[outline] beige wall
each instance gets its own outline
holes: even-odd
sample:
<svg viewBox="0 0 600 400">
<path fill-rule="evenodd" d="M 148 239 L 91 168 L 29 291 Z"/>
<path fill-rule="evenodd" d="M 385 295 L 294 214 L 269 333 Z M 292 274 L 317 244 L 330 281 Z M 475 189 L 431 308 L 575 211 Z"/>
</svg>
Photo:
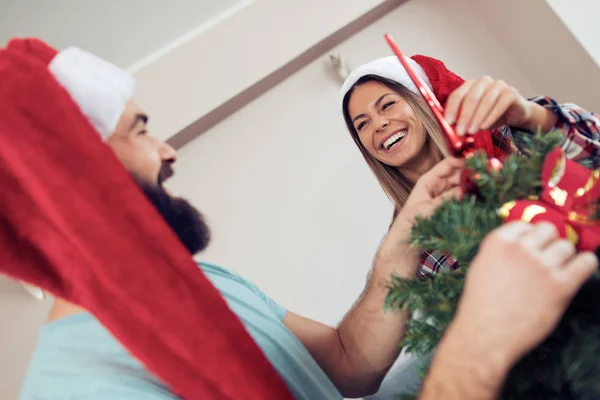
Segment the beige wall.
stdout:
<svg viewBox="0 0 600 400">
<path fill-rule="evenodd" d="M 600 3 L 596 0 L 545 0 L 573 34 L 594 60 L 599 67 L 600 65 L 600 46 L 598 20 L 598 15 L 600 15 Z"/>
<path fill-rule="evenodd" d="M 563 102 L 575 102 L 591 110 L 600 111 L 600 97 L 597 92 L 600 85 L 600 69 L 590 50 L 590 43 L 597 45 L 600 31 L 594 17 L 599 6 L 594 0 L 552 1 L 564 17 L 562 20 L 548 4 L 547 0 L 504 0 L 500 1 L 484 0 L 466 0 L 471 9 L 475 11 L 505 48 L 509 49 L 515 63 L 529 78 L 531 83 L 539 90 Z M 580 4 L 593 2 L 597 4 L 589 9 L 591 16 L 583 17 L 585 10 Z M 565 18 L 570 21 L 569 28 L 564 23 Z M 572 32 L 578 32 L 577 36 Z"/>
<path fill-rule="evenodd" d="M 3 46 L 11 37 L 40 37 L 58 49 L 62 49 L 72 46 L 78 46 L 109 60 L 123 68 L 129 67 L 156 53 L 158 49 L 167 47 L 183 35 L 209 28 L 215 20 L 220 20 L 242 9 L 255 0 L 180 0 L 173 2 L 162 0 L 138 0 L 116 1 L 90 0 L 84 1 L 62 0 L 1 0 L 0 5 L 0 42 Z"/>
<path fill-rule="evenodd" d="M 191 35 L 176 47 L 167 46 L 164 50 L 132 68 L 138 81 L 138 102 L 151 113 L 158 116 L 152 118 L 159 137 L 166 139 L 281 67 L 318 42 L 375 7 L 385 2 L 397 3 L 402 0 L 255 0 L 219 24 Z M 172 107 L 172 99 L 181 99 L 177 107 Z M 169 108 L 169 113 L 160 112 Z"/>
<path fill-rule="evenodd" d="M 0 275 L 0 400 L 16 400 L 21 380 L 29 361 L 29 357 L 37 341 L 38 329 L 46 319 L 51 303 L 48 298 L 40 302 L 31 297 L 20 285 Z"/>
</svg>

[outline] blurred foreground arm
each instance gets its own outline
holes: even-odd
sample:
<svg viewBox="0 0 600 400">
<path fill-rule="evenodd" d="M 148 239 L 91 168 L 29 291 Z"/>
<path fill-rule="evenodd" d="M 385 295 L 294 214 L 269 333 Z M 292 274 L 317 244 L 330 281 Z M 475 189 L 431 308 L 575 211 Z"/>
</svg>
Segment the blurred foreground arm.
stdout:
<svg viewBox="0 0 600 400">
<path fill-rule="evenodd" d="M 599 266 L 594 254 L 586 253 L 575 254 L 575 249 L 569 242 L 559 239 L 555 228 L 548 224 L 531 225 L 519 222 L 504 225 L 490 233 L 482 244 L 479 252 L 468 271 L 465 288 L 455 317 L 440 344 L 419 398 L 423 400 L 442 399 L 456 399 L 467 400 L 496 398 L 506 376 L 514 364 L 528 351 L 543 341 L 553 330 L 575 294 Z"/>
</svg>

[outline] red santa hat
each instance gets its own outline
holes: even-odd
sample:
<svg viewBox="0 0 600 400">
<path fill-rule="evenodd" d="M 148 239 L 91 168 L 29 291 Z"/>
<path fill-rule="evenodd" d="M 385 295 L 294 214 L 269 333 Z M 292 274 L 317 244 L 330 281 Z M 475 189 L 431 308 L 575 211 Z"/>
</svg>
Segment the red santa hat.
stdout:
<svg viewBox="0 0 600 400">
<path fill-rule="evenodd" d="M 422 55 L 415 55 L 406 59 L 414 70 L 433 92 L 440 104 L 444 107 L 451 93 L 466 81 L 448 69 L 442 61 L 434 58 Z M 420 92 L 396 56 L 389 56 L 368 62 L 352 71 L 343 84 L 341 91 L 342 102 L 347 94 L 362 77 L 369 75 L 374 75 L 392 80 L 400 84 L 416 94 L 420 95 Z M 487 131 L 481 131 L 474 135 L 476 148 L 485 150 L 489 156 L 503 157 L 504 152 L 493 144 L 491 132 Z"/>
<path fill-rule="evenodd" d="M 215 287 L 201 271 L 183 245 L 97 133 L 105 137 L 112 132 L 119 114 L 133 91 L 132 79 L 122 71 L 87 53 L 70 50 L 58 52 L 39 40 L 19 39 L 0 49 L 0 179 L 4 188 L 0 201 L 0 272 L 37 286 L 56 296 L 77 304 L 89 311 L 133 354 L 178 396 L 189 400 L 210 399 L 292 399 L 288 388 Z"/>
</svg>

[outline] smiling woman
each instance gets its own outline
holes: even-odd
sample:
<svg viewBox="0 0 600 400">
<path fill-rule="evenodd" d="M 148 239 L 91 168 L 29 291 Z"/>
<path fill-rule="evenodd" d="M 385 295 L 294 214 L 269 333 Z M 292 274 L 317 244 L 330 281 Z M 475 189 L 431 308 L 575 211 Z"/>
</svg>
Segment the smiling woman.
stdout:
<svg viewBox="0 0 600 400">
<path fill-rule="evenodd" d="M 348 128 L 366 160 L 379 178 L 380 182 L 388 194 L 400 205 L 406 200 L 414 182 L 447 154 L 443 137 L 433 115 L 422 98 L 400 84 L 390 79 L 374 75 L 361 77 L 344 98 L 344 115 Z"/>
<path fill-rule="evenodd" d="M 407 235 L 417 215 L 423 216 L 424 211 L 414 199 L 421 182 L 445 164 L 459 161 L 448 157 L 444 137 L 432 113 L 404 68 L 396 57 L 385 57 L 363 65 L 352 72 L 342 86 L 342 110 L 349 132 L 383 189 L 393 202 L 395 210 L 386 241 L 391 237 L 399 236 L 396 246 L 402 249 L 404 260 L 394 265 L 398 268 L 381 277 L 375 266 L 372 275 L 387 285 L 392 274 L 416 276 L 422 279 L 435 275 L 438 271 L 458 269 L 459 262 L 450 254 L 434 249 L 405 256 L 415 249 L 400 246 L 409 240 Z M 560 130 L 564 137 L 562 145 L 568 157 L 586 165 L 598 165 L 596 141 L 598 121 L 596 116 L 572 104 L 561 105 L 546 96 L 527 100 L 514 88 L 501 81 L 485 76 L 477 80 L 466 81 L 448 70 L 441 61 L 426 56 L 414 56 L 407 61 L 434 94 L 445 109 L 444 116 L 459 135 L 473 134 L 474 149 L 486 152 L 488 156 L 502 159 L 507 153 L 517 150 L 512 140 L 513 129 L 527 132 Z M 408 360 L 400 360 L 391 368 L 378 393 L 369 399 L 386 400 L 404 392 L 412 393 L 420 381 L 412 366 L 421 360 L 412 358 Z M 450 190 L 455 185 L 453 196 L 460 196 L 459 177 L 453 180 L 447 177 L 443 181 L 446 189 Z M 404 328 L 404 320 L 398 323 Z"/>
<path fill-rule="evenodd" d="M 353 71 L 344 84 L 342 91 L 342 108 L 345 121 L 351 135 L 384 190 L 394 203 L 396 211 L 404 205 L 417 179 L 448 155 L 442 133 L 433 114 L 406 72 L 395 57 L 385 57 L 366 64 Z M 464 80 L 448 70 L 441 61 L 423 56 L 416 56 L 407 60 L 424 81 L 430 86 L 441 103 L 445 104 L 453 91 L 463 84 Z M 502 135 L 499 131 L 492 135 L 488 130 L 475 133 L 476 147 L 485 151 L 492 156 L 503 156 L 511 141 L 502 140 Z"/>
</svg>

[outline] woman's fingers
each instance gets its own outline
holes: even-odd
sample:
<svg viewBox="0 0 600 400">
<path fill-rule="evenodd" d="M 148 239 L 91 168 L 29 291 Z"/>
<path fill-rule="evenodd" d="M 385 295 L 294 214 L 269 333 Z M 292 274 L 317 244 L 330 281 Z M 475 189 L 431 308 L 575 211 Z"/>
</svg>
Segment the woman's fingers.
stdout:
<svg viewBox="0 0 600 400">
<path fill-rule="evenodd" d="M 460 106 L 459 116 L 456 125 L 456 132 L 460 135 L 466 134 L 477 109 L 486 93 L 489 88 L 494 82 L 492 78 L 486 76 L 486 77 L 481 78 L 475 83 L 464 97 Z"/>
<path fill-rule="evenodd" d="M 465 164 L 465 160 L 451 157 L 447 157 L 436 165 L 418 180 L 410 196 L 416 202 L 420 202 L 435 198 L 447 190 L 451 189 L 452 187 L 460 185 L 460 175 Z"/>
<path fill-rule="evenodd" d="M 474 134 L 482 129 L 482 124 L 490 114 L 492 110 L 496 108 L 498 100 L 504 92 L 506 85 L 503 81 L 498 80 L 489 85 L 485 93 L 482 97 L 476 109 L 474 110 L 473 115 L 469 123 L 467 131 L 470 134 Z M 500 113 L 503 114 L 506 108 Z"/>
<path fill-rule="evenodd" d="M 441 204 L 450 199 L 453 198 L 460 200 L 463 194 L 460 187 L 454 187 L 445 191 L 439 195 L 427 201 L 421 202 L 417 206 L 412 208 L 410 213 L 412 214 L 411 219 L 414 223 L 414 218 L 418 216 L 422 218 L 429 218 Z"/>
<path fill-rule="evenodd" d="M 433 180 L 450 177 L 458 171 L 462 170 L 465 164 L 465 160 L 461 158 L 447 157 L 437 164 L 426 173 L 422 175 L 418 182 L 425 181 Z"/>
<path fill-rule="evenodd" d="M 451 124 L 455 123 L 458 117 L 462 101 L 467 94 L 475 83 L 475 81 L 466 81 L 457 89 L 452 92 L 448 98 L 445 107 L 445 117 L 447 121 Z"/>
<path fill-rule="evenodd" d="M 481 125 L 481 129 L 488 129 L 492 127 L 497 125 L 497 123 L 504 115 L 507 111 L 518 99 L 517 94 L 512 90 L 504 90 L 497 100 L 496 104 L 494 106 L 487 115 Z"/>
<path fill-rule="evenodd" d="M 436 207 L 440 205 L 446 201 L 452 199 L 460 200 L 462 198 L 463 194 L 462 190 L 460 186 L 456 186 L 442 192 L 439 196 L 438 196 L 433 199 L 433 202 L 435 206 Z"/>
<path fill-rule="evenodd" d="M 519 123 L 524 117 L 527 111 L 524 106 L 526 103 L 516 89 L 510 86 L 503 81 L 493 79 L 487 75 L 475 81 L 466 81 L 449 96 L 445 108 L 445 117 L 450 124 L 455 124 L 455 132 L 461 136 L 468 133 L 473 134 L 483 129 L 489 129 L 503 123 Z"/>
<path fill-rule="evenodd" d="M 447 115 L 453 122 L 456 118 L 456 132 L 460 135 L 464 135 L 468 129 L 479 105 L 490 87 L 495 82 L 490 76 L 485 76 L 472 83 L 467 82 L 452 93 L 448 99 L 446 107 L 450 109 Z"/>
</svg>

